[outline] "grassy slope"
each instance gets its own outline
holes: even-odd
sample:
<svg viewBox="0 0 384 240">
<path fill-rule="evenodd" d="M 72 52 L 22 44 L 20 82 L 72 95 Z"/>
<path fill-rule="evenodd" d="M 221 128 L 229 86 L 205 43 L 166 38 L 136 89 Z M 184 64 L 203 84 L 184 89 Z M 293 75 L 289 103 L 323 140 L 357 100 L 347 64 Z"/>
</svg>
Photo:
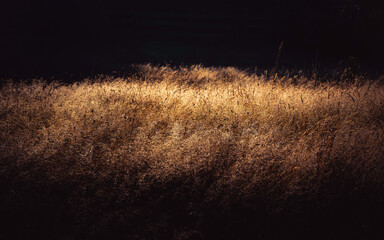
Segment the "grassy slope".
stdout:
<svg viewBox="0 0 384 240">
<path fill-rule="evenodd" d="M 181 239 L 203 238 L 275 239 L 301 237 L 346 239 L 352 237 L 375 237 L 380 235 L 380 217 L 383 213 L 384 181 L 384 86 L 377 82 L 364 82 L 352 84 L 318 83 L 302 78 L 276 79 L 272 81 L 231 68 L 205 68 L 197 66 L 176 69 L 138 65 L 140 72 L 135 76 L 123 79 L 102 78 L 69 85 L 36 81 L 30 84 L 7 83 L 0 90 L 0 214 L 4 230 L 0 235 L 16 237 L 35 236 L 60 239 L 137 239 Z"/>
</svg>

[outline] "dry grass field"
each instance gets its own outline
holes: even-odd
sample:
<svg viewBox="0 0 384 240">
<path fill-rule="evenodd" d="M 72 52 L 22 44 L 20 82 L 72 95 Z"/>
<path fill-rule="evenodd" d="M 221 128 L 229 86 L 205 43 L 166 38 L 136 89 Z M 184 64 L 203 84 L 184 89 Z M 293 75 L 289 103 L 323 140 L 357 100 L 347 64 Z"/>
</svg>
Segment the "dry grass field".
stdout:
<svg viewBox="0 0 384 240">
<path fill-rule="evenodd" d="M 136 73 L 122 79 L 105 76 L 72 84 L 37 80 L 29 83 L 9 82 L 3 84 L 0 91 L 0 195 L 1 239 L 86 239 L 344 239 L 379 239 L 384 233 L 382 228 L 384 209 L 384 86 L 382 81 L 356 79 L 352 81 L 320 81 L 299 76 L 266 76 L 253 74 L 233 68 L 210 68 L 199 66 L 173 68 L 139 65 Z"/>
</svg>

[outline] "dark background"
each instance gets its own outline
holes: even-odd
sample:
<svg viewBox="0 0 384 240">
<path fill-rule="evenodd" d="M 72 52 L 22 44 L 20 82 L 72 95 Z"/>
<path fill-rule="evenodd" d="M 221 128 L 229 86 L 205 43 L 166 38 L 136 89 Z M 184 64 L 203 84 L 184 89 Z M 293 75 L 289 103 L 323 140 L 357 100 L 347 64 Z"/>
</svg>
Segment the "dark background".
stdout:
<svg viewBox="0 0 384 240">
<path fill-rule="evenodd" d="M 328 69 L 352 66 L 362 71 L 381 72 L 383 67 L 384 13 L 384 5 L 382 0 L 324 0 L 320 1 L 300 0 L 291 0 L 235 1 L 226 1 L 214 2 L 205 0 L 170 2 L 163 1 L 81 0 L 50 1 L 46 0 L 0 0 L 0 77 L 22 78 L 44 76 L 62 76 L 74 74 L 89 75 L 114 71 L 124 71 L 124 66 L 135 63 L 172 64 L 200 64 L 218 66 L 226 66 L 270 68 L 275 67 L 279 47 L 284 40 L 278 67 L 302 69 L 319 68 Z"/>
</svg>

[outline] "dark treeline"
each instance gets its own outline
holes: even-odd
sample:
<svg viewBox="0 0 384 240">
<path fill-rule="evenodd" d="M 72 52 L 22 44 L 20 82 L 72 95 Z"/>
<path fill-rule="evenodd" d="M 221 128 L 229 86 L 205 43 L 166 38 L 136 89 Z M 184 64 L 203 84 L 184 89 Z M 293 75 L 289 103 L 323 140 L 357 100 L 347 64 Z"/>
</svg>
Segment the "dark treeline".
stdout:
<svg viewBox="0 0 384 240">
<path fill-rule="evenodd" d="M 119 69 L 123 65 L 131 63 L 148 62 L 156 63 L 226 65 L 271 67 L 275 64 L 278 48 L 284 40 L 280 63 L 288 67 L 307 67 L 316 62 L 320 62 L 324 65 L 335 66 L 342 60 L 351 59 L 368 70 L 379 70 L 382 65 L 381 58 L 383 52 L 384 7 L 381 0 L 326 0 L 322 1 L 294 0 L 255 1 L 251 4 L 244 1 L 224 1 L 213 3 L 199 0 L 189 2 L 181 1 L 177 4 L 160 1 L 153 2 L 112 0 L 84 1 L 10 0 L 3 3 L 0 12 L 0 52 L 1 76 L 14 76 L 22 74 L 27 76 L 71 72 L 97 73 Z"/>
</svg>

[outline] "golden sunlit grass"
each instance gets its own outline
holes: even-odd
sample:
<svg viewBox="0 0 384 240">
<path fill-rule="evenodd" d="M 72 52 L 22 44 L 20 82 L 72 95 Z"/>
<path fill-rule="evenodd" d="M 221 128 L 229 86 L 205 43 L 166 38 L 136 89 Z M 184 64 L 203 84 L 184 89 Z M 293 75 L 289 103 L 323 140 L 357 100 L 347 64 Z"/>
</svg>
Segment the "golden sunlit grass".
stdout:
<svg viewBox="0 0 384 240">
<path fill-rule="evenodd" d="M 72 230 L 75 237 L 96 238 L 93 234 L 113 232 L 116 226 L 133 226 L 123 234 L 154 234 L 163 238 L 177 238 L 195 230 L 212 237 L 218 219 L 227 219 L 228 229 L 243 229 L 238 223 L 260 224 L 262 217 L 266 222 L 261 229 L 247 226 L 245 231 L 260 234 L 270 228 L 267 216 L 296 216 L 296 212 L 304 213 L 313 206 L 322 209 L 335 199 L 359 199 L 347 206 L 366 208 L 372 202 L 360 200 L 361 196 L 379 196 L 384 187 L 384 85 L 376 81 L 357 81 L 353 83 L 341 83 L 321 82 L 300 77 L 276 77 L 272 79 L 231 68 L 206 68 L 198 66 L 176 68 L 141 65 L 136 75 L 125 78 L 102 77 L 69 85 L 39 81 L 31 83 L 6 83 L 0 91 L 0 146 L 2 177 L 7 186 L 2 194 L 11 202 L 24 203 L 16 192 L 27 198 L 21 185 L 31 185 L 33 189 L 48 185 L 60 190 L 66 199 L 62 206 L 73 216 L 67 225 L 81 225 L 82 229 Z M 253 213 L 250 220 L 239 220 L 243 215 L 234 210 L 235 206 Z M 350 214 L 354 217 L 366 214 L 356 209 Z M 231 236 L 221 232 L 223 238 Z"/>
</svg>

